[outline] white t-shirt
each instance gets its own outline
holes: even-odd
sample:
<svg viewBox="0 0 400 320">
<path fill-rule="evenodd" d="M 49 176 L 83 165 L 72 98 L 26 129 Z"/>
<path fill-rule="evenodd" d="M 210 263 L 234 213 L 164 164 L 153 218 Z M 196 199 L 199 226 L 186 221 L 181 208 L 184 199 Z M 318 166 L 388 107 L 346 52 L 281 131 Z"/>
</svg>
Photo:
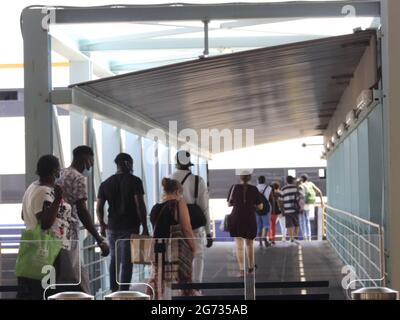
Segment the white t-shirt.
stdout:
<svg viewBox="0 0 400 320">
<path fill-rule="evenodd" d="M 206 183 L 200 176 L 199 178 L 199 186 L 197 203 L 204 213 L 206 217 L 206 223 L 205 230 L 207 234 L 211 233 L 210 221 L 209 206 L 209 195 Z M 188 204 L 192 204 L 195 203 L 195 175 L 191 174 L 186 180 L 182 187 L 183 187 L 183 197 Z M 170 177 L 172 179 L 182 182 L 182 181 L 190 171 L 186 170 L 181 170 L 177 169 Z"/>
<path fill-rule="evenodd" d="M 268 186 L 265 184 L 259 184 L 258 183 L 257 188 L 261 194 L 262 193 L 264 192 L 264 195 L 268 201 L 269 199 L 269 197 L 272 190 L 272 188 L 269 184 Z"/>
<path fill-rule="evenodd" d="M 22 212 L 25 225 L 28 230 L 31 230 L 35 228 L 38 222 L 37 218 L 37 214 L 43 211 L 44 202 L 53 203 L 55 197 L 53 188 L 46 186 L 40 185 L 38 181 L 34 181 L 25 192 L 22 203 Z M 62 201 L 59 208 L 56 219 L 51 228 L 51 230 L 56 237 L 63 240 L 63 247 L 68 250 L 70 248 L 71 232 L 70 226 L 72 222 L 71 211 L 71 207 L 67 202 Z"/>
<path fill-rule="evenodd" d="M 269 203 L 269 199 L 272 189 L 272 188 L 269 184 L 268 186 L 265 184 L 259 184 L 258 183 L 257 188 L 261 194 L 262 193 L 263 193 L 265 197 L 268 201 Z M 271 213 L 271 210 L 270 211 Z"/>
</svg>

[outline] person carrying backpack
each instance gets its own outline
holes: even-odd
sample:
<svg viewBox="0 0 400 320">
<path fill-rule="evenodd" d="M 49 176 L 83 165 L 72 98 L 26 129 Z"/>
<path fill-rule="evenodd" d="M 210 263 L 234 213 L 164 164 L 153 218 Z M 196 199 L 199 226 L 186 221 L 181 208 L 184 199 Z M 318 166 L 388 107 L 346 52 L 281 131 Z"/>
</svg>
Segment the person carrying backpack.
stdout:
<svg viewBox="0 0 400 320">
<path fill-rule="evenodd" d="M 311 213 L 314 213 L 317 194 L 320 197 L 321 205 L 324 206 L 323 197 L 321 190 L 317 187 L 315 185 L 313 182 L 309 181 L 309 178 L 307 174 L 303 174 L 300 179 L 301 183 L 301 188 L 303 189 L 305 196 L 305 203 L 303 212 L 299 215 L 299 219 L 300 227 L 303 238 L 303 240 L 307 240 L 311 241 L 312 239 L 311 229 L 310 218 Z"/>
<path fill-rule="evenodd" d="M 281 211 L 279 203 L 279 199 L 281 196 L 280 186 L 279 182 L 275 182 L 270 186 L 272 186 L 272 190 L 270 194 L 269 201 L 271 205 L 271 216 L 269 234 L 269 241 L 270 239 L 272 245 L 275 245 L 276 233 L 276 225 L 281 214 Z M 286 231 L 282 230 L 282 236 L 284 236 Z M 281 229 L 283 229 L 282 226 Z"/>
<path fill-rule="evenodd" d="M 257 188 L 260 193 L 260 195 L 263 205 L 263 209 L 256 209 L 257 229 L 257 235 L 261 248 L 263 245 L 264 240 L 265 247 L 269 247 L 270 244 L 267 238 L 270 225 L 270 220 L 271 206 L 269 201 L 272 188 L 271 186 L 266 184 L 266 179 L 263 175 L 258 178 L 258 183 Z"/>
<path fill-rule="evenodd" d="M 213 244 L 213 237 L 211 233 L 211 226 L 209 210 L 209 195 L 207 186 L 204 180 L 200 176 L 192 174 L 190 168 L 195 165 L 191 161 L 191 154 L 187 151 L 181 150 L 177 152 L 175 157 L 176 165 L 176 169 L 169 178 L 176 180 L 181 183 L 183 190 L 182 195 L 188 206 L 196 247 L 196 253 L 193 259 L 193 283 L 202 283 L 204 271 L 205 247 L 211 248 Z"/>
</svg>

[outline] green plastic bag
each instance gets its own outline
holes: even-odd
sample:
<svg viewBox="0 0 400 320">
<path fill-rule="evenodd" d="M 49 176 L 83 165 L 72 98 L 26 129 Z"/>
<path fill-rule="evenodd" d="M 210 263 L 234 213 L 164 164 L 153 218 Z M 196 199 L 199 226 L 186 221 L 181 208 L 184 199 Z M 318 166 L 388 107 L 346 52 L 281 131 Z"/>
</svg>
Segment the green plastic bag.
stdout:
<svg viewBox="0 0 400 320">
<path fill-rule="evenodd" d="M 23 231 L 19 248 L 18 256 L 17 256 L 15 273 L 17 277 L 21 277 L 38 280 L 41 280 L 45 275 L 42 271 L 44 266 L 53 265 L 57 256 L 62 248 L 62 240 L 55 237 L 51 231 L 43 231 L 39 222 L 33 230 L 27 230 Z"/>
<path fill-rule="evenodd" d="M 303 184 L 305 191 L 305 203 L 308 204 L 315 204 L 316 200 L 316 193 L 311 182 L 307 182 Z"/>
</svg>

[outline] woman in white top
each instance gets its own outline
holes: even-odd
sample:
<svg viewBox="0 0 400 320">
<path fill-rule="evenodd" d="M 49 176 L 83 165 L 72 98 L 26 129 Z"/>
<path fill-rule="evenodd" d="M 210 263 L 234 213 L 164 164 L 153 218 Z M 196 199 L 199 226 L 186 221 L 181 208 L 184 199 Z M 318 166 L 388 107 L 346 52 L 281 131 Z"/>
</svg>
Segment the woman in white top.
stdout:
<svg viewBox="0 0 400 320">
<path fill-rule="evenodd" d="M 22 203 L 22 218 L 24 222 L 27 230 L 33 230 L 39 222 L 43 230 L 51 230 L 55 236 L 63 241 L 63 249 L 68 251 L 70 235 L 71 211 L 71 206 L 63 201 L 61 188 L 54 183 L 59 176 L 60 170 L 60 164 L 58 158 L 52 155 L 45 155 L 40 158 L 37 164 L 37 173 L 39 179 L 31 184 L 25 192 Z M 42 287 L 41 281 L 32 279 L 22 278 L 18 278 L 19 291 L 17 295 L 17 299 L 43 299 L 43 292 L 45 288 Z"/>
</svg>

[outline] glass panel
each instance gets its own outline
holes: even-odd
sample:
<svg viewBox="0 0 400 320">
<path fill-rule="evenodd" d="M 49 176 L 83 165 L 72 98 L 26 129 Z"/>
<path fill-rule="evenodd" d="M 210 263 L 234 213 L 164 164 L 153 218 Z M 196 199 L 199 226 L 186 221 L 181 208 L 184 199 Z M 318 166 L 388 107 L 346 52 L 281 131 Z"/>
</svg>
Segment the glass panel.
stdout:
<svg viewBox="0 0 400 320">
<path fill-rule="evenodd" d="M 124 152 L 129 153 L 132 157 L 134 160 L 134 174 L 139 177 L 143 177 L 142 162 L 142 152 L 141 137 L 130 132 L 123 130 L 122 131 L 122 136 L 124 136 L 123 143 L 123 148 Z"/>
<path fill-rule="evenodd" d="M 231 238 L 221 239 L 210 248 L 205 248 L 205 238 L 185 238 L 161 239 L 143 238 L 137 235 L 132 239 L 120 239 L 115 242 L 115 259 L 111 261 L 111 272 L 115 272 L 116 288 L 122 291 L 133 290 L 149 295 L 151 299 L 160 300 L 233 299 L 244 299 L 245 286 L 244 281 L 252 281 L 251 277 L 246 279 L 246 275 L 240 272 L 235 249 Z M 196 247 L 196 254 L 192 253 L 192 247 Z"/>
<path fill-rule="evenodd" d="M 144 158 L 143 159 L 143 171 L 144 175 L 143 177 L 147 198 L 147 207 L 150 208 L 157 202 L 157 191 L 158 185 L 156 182 L 156 166 L 156 159 L 155 154 L 156 150 L 155 146 L 155 142 L 150 140 L 146 138 L 142 138 L 142 145 Z"/>
<path fill-rule="evenodd" d="M 163 144 L 162 143 L 158 143 L 158 150 L 159 170 L 159 180 L 161 183 L 162 178 L 169 176 L 169 151 L 167 147 Z"/>
<path fill-rule="evenodd" d="M 89 284 L 86 280 L 85 274 L 85 270 L 80 268 L 81 254 L 79 241 L 65 240 L 22 240 L 18 237 L 2 238 L 0 245 L 0 299 L 18 299 L 40 300 L 47 299 L 54 294 L 67 291 L 78 291 L 83 287 L 89 292 Z"/>
</svg>

